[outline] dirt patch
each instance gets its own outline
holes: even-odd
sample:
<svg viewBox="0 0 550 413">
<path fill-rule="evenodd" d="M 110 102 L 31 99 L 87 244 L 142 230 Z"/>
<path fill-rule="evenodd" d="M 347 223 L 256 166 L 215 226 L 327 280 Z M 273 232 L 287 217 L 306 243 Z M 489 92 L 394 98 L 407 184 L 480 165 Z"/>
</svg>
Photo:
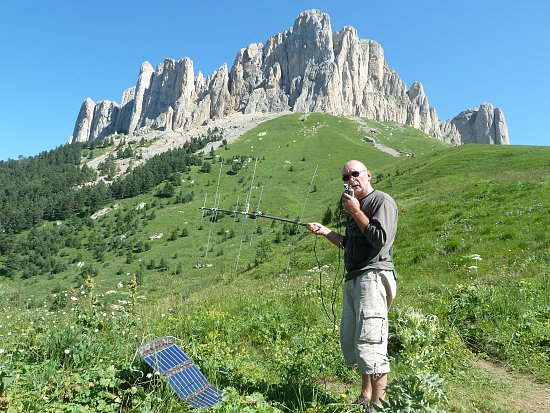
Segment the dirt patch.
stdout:
<svg viewBox="0 0 550 413">
<path fill-rule="evenodd" d="M 256 113 L 250 114 L 234 113 L 220 119 L 208 121 L 206 125 L 195 126 L 174 131 L 161 131 L 144 129 L 138 130 L 131 136 L 125 136 L 123 139 L 127 142 L 137 142 L 143 139 L 153 142 L 148 146 L 139 149 L 140 159 L 120 159 L 115 160 L 118 172 L 115 177 L 122 175 L 126 172 L 131 162 L 134 167 L 138 166 L 144 163 L 149 159 L 158 154 L 181 147 L 193 137 L 207 136 L 208 129 L 219 128 L 223 130 L 223 136 L 228 143 L 232 143 L 245 133 L 263 122 L 285 115 L 293 113 L 289 111 L 284 112 L 272 113 Z M 111 151 L 88 162 L 87 166 L 97 170 L 99 164 L 104 161 L 105 161 Z M 216 142 L 206 146 L 202 151 L 206 153 L 210 150 L 212 146 L 217 147 L 222 143 Z"/>
<path fill-rule="evenodd" d="M 475 361 L 475 365 L 482 368 L 487 371 L 499 381 L 502 381 L 512 385 L 515 390 L 509 393 L 508 400 L 514 408 L 510 411 L 530 412 L 535 413 L 550 413 L 550 389 L 543 384 L 538 383 L 531 377 L 518 373 L 509 371 L 499 364 L 485 360 Z"/>
<path fill-rule="evenodd" d="M 386 146 L 377 142 L 375 138 L 371 138 L 375 148 L 392 156 L 397 157 L 401 156 L 401 153 L 397 150 Z M 362 119 L 358 117 L 350 117 L 350 119 L 358 123 L 363 131 L 368 134 L 371 130 L 370 126 Z"/>
</svg>

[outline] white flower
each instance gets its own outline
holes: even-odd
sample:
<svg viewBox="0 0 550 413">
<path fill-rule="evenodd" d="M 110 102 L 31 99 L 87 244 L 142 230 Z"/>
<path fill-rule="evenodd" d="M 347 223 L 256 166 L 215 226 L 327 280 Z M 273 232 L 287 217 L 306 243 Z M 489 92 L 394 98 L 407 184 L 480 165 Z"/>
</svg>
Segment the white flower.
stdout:
<svg viewBox="0 0 550 413">
<path fill-rule="evenodd" d="M 5 351 L 3 348 L 0 348 L 0 354 L 3 354 Z"/>
<path fill-rule="evenodd" d="M 124 286 L 122 282 L 120 282 L 115 286 L 118 288 L 123 288 Z"/>
<path fill-rule="evenodd" d="M 74 296 L 73 296 L 70 298 L 73 302 L 78 301 L 78 298 Z"/>
<path fill-rule="evenodd" d="M 64 352 L 66 354 L 70 354 L 71 350 L 69 349 L 65 349 Z"/>
</svg>

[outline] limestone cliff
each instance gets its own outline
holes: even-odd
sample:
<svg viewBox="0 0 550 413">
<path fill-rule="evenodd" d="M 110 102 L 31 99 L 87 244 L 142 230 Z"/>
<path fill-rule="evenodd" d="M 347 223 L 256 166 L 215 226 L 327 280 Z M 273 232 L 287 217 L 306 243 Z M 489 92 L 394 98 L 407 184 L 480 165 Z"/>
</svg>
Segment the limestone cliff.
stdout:
<svg viewBox="0 0 550 413">
<path fill-rule="evenodd" d="M 93 102 L 89 98 L 82 104 L 70 142 L 100 139 L 112 133 L 131 134 L 138 129 L 145 127 L 160 130 L 175 130 L 200 124 L 238 112 L 244 113 L 293 111 L 298 112 L 325 112 L 337 115 L 353 115 L 383 121 L 394 121 L 412 126 L 430 135 L 454 144 L 471 143 L 509 144 L 508 134 L 503 112 L 487 103 L 482 104 L 479 109 L 471 109 L 448 121 L 440 123 L 435 109 L 430 106 L 421 83 L 416 82 L 408 88 L 387 64 L 382 47 L 376 41 L 360 39 L 353 27 L 345 27 L 336 33 L 332 32 L 329 16 L 318 10 L 309 10 L 300 14 L 290 30 L 270 37 L 265 44 L 254 43 L 238 52 L 230 71 L 225 63 L 218 71 L 205 78 L 202 73 L 194 74 L 193 63 L 188 57 L 180 60 L 166 59 L 154 69 L 148 62 L 142 64 L 136 86 L 124 91 L 121 105 L 112 101 Z"/>
</svg>

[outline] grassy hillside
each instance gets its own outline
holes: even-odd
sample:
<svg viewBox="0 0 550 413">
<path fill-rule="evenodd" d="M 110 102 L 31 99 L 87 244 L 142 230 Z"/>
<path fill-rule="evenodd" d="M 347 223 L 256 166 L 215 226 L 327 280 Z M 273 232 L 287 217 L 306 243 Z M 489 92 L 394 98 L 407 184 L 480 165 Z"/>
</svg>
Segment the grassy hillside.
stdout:
<svg viewBox="0 0 550 413">
<path fill-rule="evenodd" d="M 51 272 L 28 277 L 22 267 L 15 278 L 0 280 L 0 367 L 0 405 L 16 411 L 181 411 L 187 410 L 161 380 L 146 374 L 142 377 L 129 369 L 136 347 L 153 336 L 174 335 L 182 340 L 182 345 L 213 382 L 227 389 L 231 400 L 219 410 L 243 409 L 297 411 L 350 410 L 340 405 L 357 395 L 357 374 L 342 365 L 334 319 L 340 311 L 341 255 L 324 240 L 302 235 L 304 228 L 260 218 L 254 220 L 228 214 L 202 214 L 200 206 L 234 209 L 261 210 L 264 214 L 306 222 L 332 216 L 330 227 L 341 228 L 338 201 L 342 188 L 340 168 L 347 159 L 361 159 L 373 172 L 374 186 L 393 195 L 401 211 L 395 250 L 400 290 L 391 317 L 391 355 L 394 359 L 390 393 L 394 412 L 411 405 L 416 412 L 437 408 L 452 411 L 511 411 L 520 397 L 511 384 L 496 382 L 469 361 L 486 357 L 543 383 L 549 383 L 549 247 L 546 234 L 549 225 L 550 147 L 447 146 L 403 125 L 366 121 L 366 126 L 345 118 L 311 113 L 307 118 L 291 114 L 259 125 L 236 142 L 204 156 L 204 164 L 178 176 L 174 196 L 166 196 L 164 182 L 154 192 L 114 202 L 101 218 L 77 217 L 62 222 L 47 223 L 18 236 L 20 262 L 24 262 L 35 247 L 48 248 L 53 262 Z M 362 140 L 366 133 L 380 143 L 410 156 L 393 157 Z M 477 386 L 480 379 L 492 386 Z"/>
</svg>

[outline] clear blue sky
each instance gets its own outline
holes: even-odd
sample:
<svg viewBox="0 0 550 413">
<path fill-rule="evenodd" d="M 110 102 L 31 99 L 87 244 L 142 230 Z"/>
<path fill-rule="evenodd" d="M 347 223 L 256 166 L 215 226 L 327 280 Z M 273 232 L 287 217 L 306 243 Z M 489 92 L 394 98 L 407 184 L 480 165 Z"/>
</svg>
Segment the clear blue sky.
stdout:
<svg viewBox="0 0 550 413">
<path fill-rule="evenodd" d="M 289 29 L 301 11 L 315 7 L 330 15 L 333 32 L 349 24 L 357 29 L 360 38 L 376 40 L 383 47 L 388 64 L 395 70 L 408 87 L 417 80 L 423 84 L 431 106 L 435 107 L 441 120 L 450 119 L 462 111 L 487 101 L 504 111 L 512 145 L 550 145 L 549 121 L 550 117 L 550 2 L 546 0 L 486 0 L 475 2 L 430 0 L 284 1 L 271 2 L 239 1 L 190 2 L 178 0 L 150 1 L 98 0 L 91 2 L 60 0 L 32 1 L 5 1 L 0 4 L 0 39 L 0 160 L 34 155 L 64 144 L 73 131 L 75 121 L 82 102 L 88 97 L 95 101 L 106 99 L 120 101 L 123 90 L 135 85 L 141 63 L 146 60 L 155 66 L 165 58 L 181 59 L 188 56 L 194 63 L 195 70 L 207 76 L 226 62 L 230 68 L 239 49 L 253 42 L 265 42 L 269 36 Z"/>
</svg>

